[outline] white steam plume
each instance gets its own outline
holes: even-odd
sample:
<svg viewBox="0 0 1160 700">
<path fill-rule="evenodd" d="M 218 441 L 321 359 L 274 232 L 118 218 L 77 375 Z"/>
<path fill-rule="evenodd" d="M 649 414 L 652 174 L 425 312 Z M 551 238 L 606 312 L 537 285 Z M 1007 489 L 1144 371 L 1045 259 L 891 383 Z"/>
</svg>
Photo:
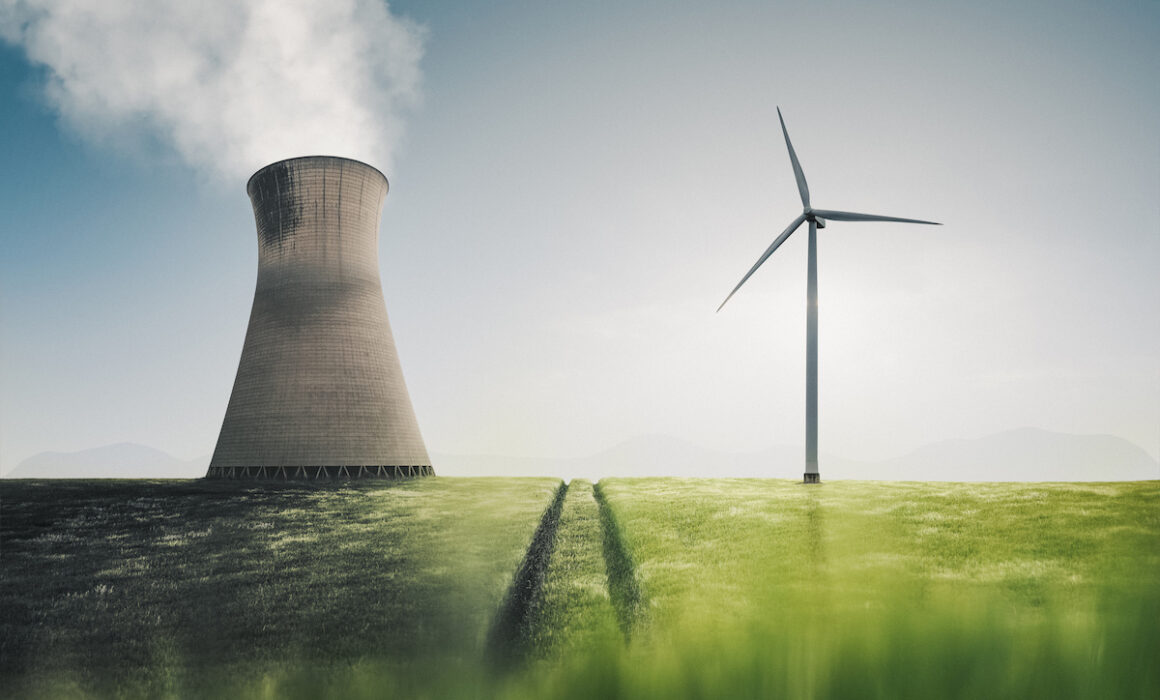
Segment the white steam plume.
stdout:
<svg viewBox="0 0 1160 700">
<path fill-rule="evenodd" d="M 382 0 L 0 0 L 0 37 L 23 48 L 30 62 L 46 67 L 45 95 L 64 123 L 92 140 L 115 138 L 155 139 L 171 147 L 194 168 L 234 182 L 270 162 L 297 155 L 322 154 L 353 157 L 388 171 L 402 128 L 402 115 L 418 101 L 425 30 L 393 14 Z"/>
</svg>

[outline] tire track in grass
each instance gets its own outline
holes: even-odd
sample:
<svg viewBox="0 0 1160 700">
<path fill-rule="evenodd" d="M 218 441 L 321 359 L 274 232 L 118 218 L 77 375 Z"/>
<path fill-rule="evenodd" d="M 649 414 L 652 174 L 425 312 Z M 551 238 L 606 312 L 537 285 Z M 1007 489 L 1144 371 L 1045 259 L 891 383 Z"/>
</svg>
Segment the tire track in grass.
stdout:
<svg viewBox="0 0 1160 700">
<path fill-rule="evenodd" d="M 624 638 L 609 593 L 608 579 L 603 552 L 603 535 L 600 510 L 590 482 L 578 479 L 571 482 L 561 513 L 555 544 L 542 587 L 529 608 L 528 660 L 556 661 L 594 654 L 620 653 L 624 646 Z"/>
<path fill-rule="evenodd" d="M 486 649 L 487 659 L 499 668 L 509 668 L 528 654 L 528 643 L 531 638 L 529 612 L 534 601 L 538 597 L 555 544 L 561 512 L 569 484 L 561 482 L 551 503 L 545 512 L 524 558 L 515 575 L 489 631 Z"/>
<path fill-rule="evenodd" d="M 599 506 L 603 537 L 603 550 L 608 580 L 609 595 L 626 643 L 644 626 L 648 605 L 644 590 L 637 578 L 635 564 L 625 542 L 614 512 L 603 491 L 602 485 L 598 481 L 593 488 L 593 494 Z"/>
</svg>

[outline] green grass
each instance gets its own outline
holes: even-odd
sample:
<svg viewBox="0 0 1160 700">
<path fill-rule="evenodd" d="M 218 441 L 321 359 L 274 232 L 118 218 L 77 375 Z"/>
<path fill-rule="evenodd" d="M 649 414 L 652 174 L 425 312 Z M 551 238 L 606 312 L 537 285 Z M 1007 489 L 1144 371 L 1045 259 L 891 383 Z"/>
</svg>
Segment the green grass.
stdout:
<svg viewBox="0 0 1160 700">
<path fill-rule="evenodd" d="M 258 693 L 283 675 L 315 677 L 361 665 L 385 663 L 409 668 L 438 657 L 441 665 L 473 664 L 484 642 L 487 627 L 559 481 L 548 479 L 438 479 L 394 483 L 372 482 L 321 486 L 264 486 L 217 482 L 111 481 L 3 482 L 0 522 L 0 664 L 6 691 L 50 697 L 71 693 L 110 695 L 212 695 L 241 686 Z"/>
<path fill-rule="evenodd" d="M 775 480 L 608 479 L 600 484 L 617 516 L 644 587 L 649 591 L 654 622 L 678 624 L 683 617 L 753 618 L 754 606 L 785 608 L 788 600 L 836 612 L 895 603 L 903 589 L 912 604 L 933 597 L 994 597 L 1023 612 L 1050 605 L 1081 606 L 1105 594 L 1143 595 L 1153 590 L 1160 567 L 1160 484 L 1149 482 L 1113 484 L 965 484 L 834 482 L 815 487 Z"/>
<path fill-rule="evenodd" d="M 563 504 L 555 545 L 549 562 L 543 587 L 533 602 L 528 619 L 530 655 L 536 659 L 553 661 L 606 648 L 621 649 L 624 639 L 609 593 L 609 578 L 606 572 L 600 509 L 594 497 L 592 483 L 581 480 L 572 480 Z"/>
<path fill-rule="evenodd" d="M 554 479 L 438 479 L 394 484 L 266 487 L 195 482 L 4 482 L 0 510 L 0 647 L 4 689 L 14 695 L 222 695 L 260 697 L 473 697 L 1146 698 L 1160 697 L 1160 482 L 1101 484 L 980 484 L 833 482 L 815 486 L 773 480 L 612 479 L 571 484 L 556 510 Z M 500 623 L 520 635 L 520 663 L 488 666 L 489 632 Z"/>
<path fill-rule="evenodd" d="M 1160 683 L 1153 659 L 1160 650 L 1160 484 L 959 484 L 834 482 L 815 487 L 773 480 L 608 479 L 600 485 L 624 535 L 624 544 L 650 603 L 648 634 L 624 657 L 618 689 L 638 697 L 709 697 L 720 694 L 814 697 L 1157 697 Z"/>
</svg>

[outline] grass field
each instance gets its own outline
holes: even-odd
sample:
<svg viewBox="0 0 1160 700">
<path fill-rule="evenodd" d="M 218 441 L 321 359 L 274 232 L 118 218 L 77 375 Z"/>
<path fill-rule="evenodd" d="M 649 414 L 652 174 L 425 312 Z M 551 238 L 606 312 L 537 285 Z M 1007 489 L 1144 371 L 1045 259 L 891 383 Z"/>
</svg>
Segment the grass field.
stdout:
<svg viewBox="0 0 1160 700">
<path fill-rule="evenodd" d="M 805 697 L 1158 697 L 1160 685 L 1155 662 L 1160 648 L 1160 486 L 1155 482 L 1128 484 L 970 484 L 831 482 L 818 488 L 771 480 L 610 479 L 599 484 L 616 517 L 649 605 L 645 664 L 627 654 L 626 676 L 635 696 L 738 694 Z"/>
<path fill-rule="evenodd" d="M 261 486 L 219 482 L 77 481 L 3 482 L 0 486 L 0 648 L 3 688 L 11 693 L 57 697 L 63 694 L 193 695 L 260 694 L 276 682 L 297 683 L 307 693 L 331 673 L 370 663 L 416 669 L 435 659 L 440 667 L 475 664 L 485 642 L 487 628 L 558 483 L 551 479 L 438 479 L 394 483 L 373 482 L 320 486 Z"/>
<path fill-rule="evenodd" d="M 0 498 L 0 646 L 3 687 L 15 696 L 97 695 L 427 697 L 1065 697 L 1152 698 L 1160 696 L 1160 483 L 1076 484 L 984 484 L 833 482 L 815 486 L 771 480 L 607 479 L 594 486 L 577 480 L 561 490 L 553 479 L 435 479 L 402 483 L 283 487 L 195 482 L 3 482 Z"/>
</svg>

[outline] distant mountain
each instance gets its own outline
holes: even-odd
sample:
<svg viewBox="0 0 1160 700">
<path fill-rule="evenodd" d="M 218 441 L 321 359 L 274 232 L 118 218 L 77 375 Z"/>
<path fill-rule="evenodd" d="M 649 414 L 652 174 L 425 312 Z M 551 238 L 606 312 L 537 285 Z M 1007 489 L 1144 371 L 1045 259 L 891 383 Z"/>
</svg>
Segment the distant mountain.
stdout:
<svg viewBox="0 0 1160 700">
<path fill-rule="evenodd" d="M 1160 479 L 1160 464 L 1140 447 L 1124 439 L 1107 435 L 1081 435 L 1058 433 L 1035 428 L 1021 428 L 975 439 L 949 440 L 930 444 L 898 458 L 874 462 L 849 460 L 823 453 L 821 459 L 822 480 L 841 479 L 949 481 L 1110 481 Z M 801 476 L 804 449 L 799 446 L 776 446 L 758 452 L 738 453 L 711 450 L 672 436 L 639 436 L 587 457 L 551 458 L 432 454 L 436 472 L 445 476 L 509 475 L 596 479 L 611 476 L 773 477 L 797 479 Z M 71 453 L 45 452 L 23 461 L 4 478 L 200 478 L 206 471 L 210 456 L 186 461 L 145 445 L 123 443 Z"/>
<path fill-rule="evenodd" d="M 24 460 L 3 478 L 198 478 L 205 475 L 209 461 L 208 456 L 192 460 L 182 460 L 157 449 L 133 443 L 121 443 L 69 453 L 55 452 L 44 452 Z"/>
<path fill-rule="evenodd" d="M 971 440 L 949 440 L 928 445 L 899 458 L 872 465 L 885 479 L 988 481 L 1106 481 L 1160 479 L 1160 463 L 1134 443 L 1112 435 L 1082 435 L 1059 433 L 1026 427 Z"/>
<path fill-rule="evenodd" d="M 577 477 L 593 479 L 612 475 L 635 476 L 770 476 L 770 462 L 790 464 L 790 452 L 800 458 L 803 450 L 799 448 L 779 448 L 759 453 L 730 453 L 714 451 L 677 438 L 660 435 L 634 437 L 609 449 L 585 457 L 567 458 L 508 457 L 491 455 L 457 455 L 434 453 L 432 457 L 437 474 L 452 476 L 485 475 L 556 476 L 567 478 Z"/>
<path fill-rule="evenodd" d="M 849 460 L 823 453 L 820 460 L 823 479 L 972 481 L 1107 481 L 1160 479 L 1160 463 L 1138 446 L 1122 438 L 1106 435 L 1080 435 L 1057 433 L 1035 428 L 1022 428 L 976 439 L 944 441 L 927 445 L 901 457 L 875 462 Z M 674 437 L 654 435 L 634 438 L 602 452 L 579 458 L 513 458 L 498 456 L 433 455 L 436 471 L 443 475 L 537 475 L 592 478 L 608 476 L 648 476 L 761 477 L 800 478 L 804 449 L 799 446 L 777 446 L 755 453 L 731 453 L 711 450 Z"/>
</svg>

